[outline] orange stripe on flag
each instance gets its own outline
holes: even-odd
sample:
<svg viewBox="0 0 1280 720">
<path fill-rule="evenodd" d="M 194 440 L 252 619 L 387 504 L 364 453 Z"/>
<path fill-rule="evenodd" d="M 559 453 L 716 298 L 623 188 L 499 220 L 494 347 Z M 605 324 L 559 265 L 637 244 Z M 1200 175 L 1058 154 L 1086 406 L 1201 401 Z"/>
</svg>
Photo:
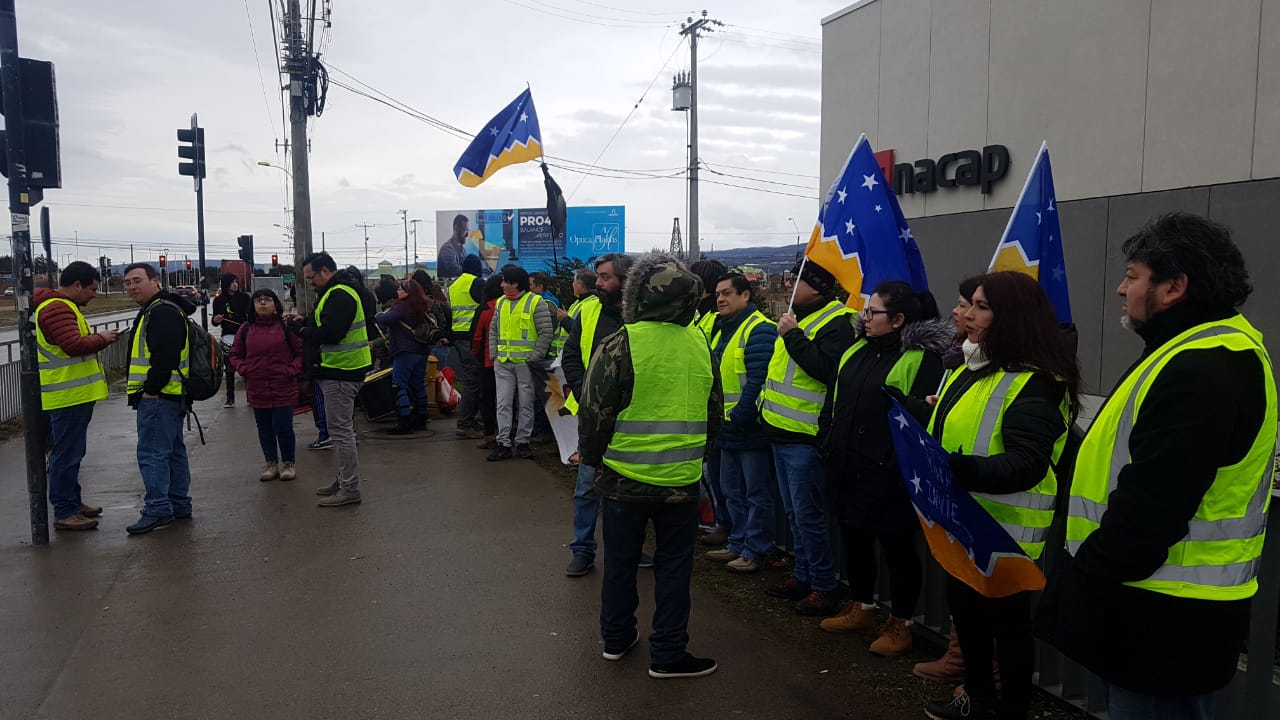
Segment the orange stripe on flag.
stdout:
<svg viewBox="0 0 1280 720">
<path fill-rule="evenodd" d="M 808 259 L 831 273 L 849 294 L 846 306 L 859 311 L 863 308 L 864 300 L 861 294 L 863 275 L 857 257 L 845 259 L 837 242 L 833 241 L 823 240 L 823 229 L 820 222 L 815 224 L 805 253 Z"/>
</svg>

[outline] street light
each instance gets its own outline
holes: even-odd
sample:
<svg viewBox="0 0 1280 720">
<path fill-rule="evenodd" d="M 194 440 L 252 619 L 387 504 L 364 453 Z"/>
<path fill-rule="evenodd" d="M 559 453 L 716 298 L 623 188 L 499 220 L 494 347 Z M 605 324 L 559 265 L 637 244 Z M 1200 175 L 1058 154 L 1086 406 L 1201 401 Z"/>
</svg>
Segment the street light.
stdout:
<svg viewBox="0 0 1280 720">
<path fill-rule="evenodd" d="M 256 165 L 267 167 L 271 167 L 280 170 L 286 174 L 292 182 L 292 174 L 286 169 L 280 166 L 271 163 L 267 161 L 258 161 Z"/>
<path fill-rule="evenodd" d="M 800 249 L 800 241 L 801 235 L 798 226 L 792 217 L 787 218 L 793 225 L 795 229 L 796 233 L 796 261 L 799 262 L 801 254 Z"/>
</svg>

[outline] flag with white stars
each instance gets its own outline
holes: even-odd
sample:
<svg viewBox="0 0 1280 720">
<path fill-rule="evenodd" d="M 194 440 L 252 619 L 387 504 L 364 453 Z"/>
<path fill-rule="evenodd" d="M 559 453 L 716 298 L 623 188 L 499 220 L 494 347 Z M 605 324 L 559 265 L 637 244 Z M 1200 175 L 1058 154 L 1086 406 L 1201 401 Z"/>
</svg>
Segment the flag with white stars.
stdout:
<svg viewBox="0 0 1280 720">
<path fill-rule="evenodd" d="M 468 187 L 476 187 L 504 167 L 537 159 L 543 155 L 540 129 L 530 90 L 526 90 L 500 112 L 479 132 L 460 158 L 454 168 L 455 175 L 461 184 Z"/>
<path fill-rule="evenodd" d="M 890 398 L 891 405 L 888 415 L 896 455 L 908 495 L 917 513 L 932 555 L 948 573 L 986 597 L 1005 597 L 1021 591 L 1043 589 L 1046 580 L 1043 573 L 1006 531 L 970 494 L 953 483 L 948 461 L 949 454 L 896 399 Z"/>
<path fill-rule="evenodd" d="M 853 148 L 841 172 L 829 189 L 806 250 L 807 258 L 832 273 L 850 294 L 848 305 L 860 311 L 878 283 L 893 280 L 907 281 L 916 290 L 927 290 L 928 286 L 923 259 L 891 186 L 885 179 L 868 141 L 864 133 Z"/>
<path fill-rule="evenodd" d="M 1059 322 L 1065 324 L 1072 322 L 1062 239 L 1047 143 L 1042 143 L 989 268 L 990 271 L 1019 271 L 1036 278 L 1052 304 Z"/>
</svg>

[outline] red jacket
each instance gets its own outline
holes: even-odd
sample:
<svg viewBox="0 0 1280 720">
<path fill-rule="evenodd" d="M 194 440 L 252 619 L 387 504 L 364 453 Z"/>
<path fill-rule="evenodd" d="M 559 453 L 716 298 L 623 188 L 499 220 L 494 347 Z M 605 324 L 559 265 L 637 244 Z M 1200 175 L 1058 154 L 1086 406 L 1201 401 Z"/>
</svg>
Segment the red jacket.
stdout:
<svg viewBox="0 0 1280 720">
<path fill-rule="evenodd" d="M 489 331 L 495 313 L 496 300 L 488 303 L 482 311 L 475 325 L 475 333 L 472 339 L 472 350 L 477 359 L 482 359 L 485 367 L 493 367 L 494 363 L 489 354 Z"/>
<path fill-rule="evenodd" d="M 109 344 L 106 338 L 96 334 L 82 335 L 74 312 L 62 301 L 51 304 L 38 314 L 40 328 L 46 339 L 72 357 L 92 355 L 104 349 Z M 69 299 L 65 294 L 57 290 L 48 288 L 37 288 L 34 299 L 37 307 L 43 302 L 52 298 L 60 298 Z"/>
<path fill-rule="evenodd" d="M 298 396 L 297 381 L 302 369 L 302 342 L 299 336 L 286 332 L 279 318 L 264 320 L 255 319 L 238 333 L 230 355 L 231 366 L 245 378 L 246 393 L 250 407 L 261 409 L 295 406 Z"/>
</svg>

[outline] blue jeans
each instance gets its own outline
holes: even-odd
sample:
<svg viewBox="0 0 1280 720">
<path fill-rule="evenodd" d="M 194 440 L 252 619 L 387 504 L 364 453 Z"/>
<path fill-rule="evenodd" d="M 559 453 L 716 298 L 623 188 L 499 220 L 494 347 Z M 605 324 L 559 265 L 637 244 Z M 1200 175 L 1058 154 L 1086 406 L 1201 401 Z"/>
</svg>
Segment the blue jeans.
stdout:
<svg viewBox="0 0 1280 720">
<path fill-rule="evenodd" d="M 190 516 L 192 509 L 192 502 L 189 493 L 191 479 L 186 448 L 183 439 L 183 422 L 185 411 L 182 403 L 158 398 L 141 398 L 137 410 L 137 458 L 145 489 L 145 503 L 143 515 L 154 517 L 167 517 L 175 515 Z"/>
<path fill-rule="evenodd" d="M 1114 684 L 1109 684 L 1109 717 L 1113 720 L 1211 720 L 1214 716 L 1214 697 L 1213 693 L 1183 697 L 1158 697 L 1129 691 Z"/>
<path fill-rule="evenodd" d="M 627 647 L 636 632 L 635 612 L 638 606 L 637 569 L 648 525 L 651 520 L 655 529 L 654 576 L 655 610 L 651 626 L 650 649 L 651 664 L 673 663 L 684 656 L 688 640 L 688 621 L 691 607 L 690 592 L 694 545 L 698 524 L 698 503 L 632 503 L 603 499 L 604 576 L 602 585 L 601 630 L 606 647 Z"/>
<path fill-rule="evenodd" d="M 740 450 L 721 449 L 721 483 L 732 524 L 732 530 L 728 539 L 728 550 L 755 562 L 763 562 L 772 548 L 775 535 L 775 510 L 772 483 L 772 454 L 766 446 L 762 449 Z"/>
<path fill-rule="evenodd" d="M 719 451 L 710 454 L 709 458 L 704 462 L 703 469 L 705 482 L 710 491 L 714 508 L 716 526 L 727 535 L 731 533 L 733 525 L 726 501 L 721 483 L 720 470 L 721 464 Z"/>
<path fill-rule="evenodd" d="M 826 520 L 824 494 L 826 477 L 824 464 L 817 446 L 797 443 L 774 443 L 773 457 L 784 509 L 791 530 L 794 559 L 793 576 L 799 581 L 810 586 L 815 591 L 830 591 L 836 588 L 835 566 L 828 524 Z"/>
<path fill-rule="evenodd" d="M 253 408 L 260 443 L 266 462 L 295 463 L 296 440 L 293 425 L 293 407 L 280 407 L 278 408 Z"/>
<path fill-rule="evenodd" d="M 573 501 L 573 520 L 574 538 L 569 547 L 574 555 L 581 555 L 594 560 L 596 554 L 597 544 L 595 538 L 597 519 L 600 507 L 600 498 L 594 485 L 597 469 L 582 463 L 578 466 L 577 481 Z"/>
<path fill-rule="evenodd" d="M 397 402 L 398 414 L 403 417 L 407 417 L 415 412 L 420 415 L 426 415 L 428 411 L 428 399 L 425 376 L 428 363 L 428 356 L 423 354 L 402 353 L 393 357 L 392 381 L 397 389 Z"/>
<path fill-rule="evenodd" d="M 86 453 L 87 429 L 92 418 L 95 402 L 80 404 L 47 411 L 50 434 L 50 451 L 48 469 L 48 485 L 49 501 L 53 505 L 55 520 L 63 520 L 78 514 L 82 502 L 78 475 L 81 463 Z"/>
<path fill-rule="evenodd" d="M 313 413 L 314 423 L 318 432 L 318 440 L 327 440 L 329 436 L 326 419 L 324 398 L 319 381 L 312 379 L 313 393 Z"/>
</svg>

